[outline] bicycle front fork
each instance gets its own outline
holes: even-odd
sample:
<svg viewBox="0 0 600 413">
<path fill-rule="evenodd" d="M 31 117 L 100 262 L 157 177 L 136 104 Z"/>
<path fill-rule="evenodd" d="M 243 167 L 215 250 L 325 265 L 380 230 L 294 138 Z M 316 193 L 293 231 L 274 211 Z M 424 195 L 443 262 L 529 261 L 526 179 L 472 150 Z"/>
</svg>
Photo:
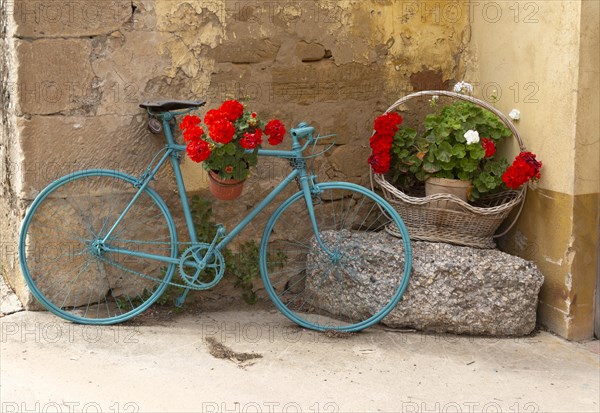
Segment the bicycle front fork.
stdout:
<svg viewBox="0 0 600 413">
<path fill-rule="evenodd" d="M 317 177 L 314 175 L 306 175 L 300 177 L 301 185 L 310 219 L 315 236 L 315 238 L 318 244 L 326 254 L 330 256 L 332 262 L 337 263 L 341 258 L 338 252 L 330 250 L 324 243 L 321 238 L 319 229 L 314 209 L 315 201 L 317 199 L 322 202 L 320 195 L 322 192 L 317 183 Z"/>
</svg>

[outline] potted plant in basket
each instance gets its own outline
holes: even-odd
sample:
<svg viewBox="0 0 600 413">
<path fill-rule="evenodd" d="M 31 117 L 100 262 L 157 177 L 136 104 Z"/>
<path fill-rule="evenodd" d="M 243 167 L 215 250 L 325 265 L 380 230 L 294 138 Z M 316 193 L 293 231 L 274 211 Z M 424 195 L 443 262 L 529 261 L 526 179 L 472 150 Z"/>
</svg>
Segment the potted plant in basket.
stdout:
<svg viewBox="0 0 600 413">
<path fill-rule="evenodd" d="M 264 137 L 268 137 L 268 142 L 272 145 L 277 145 L 281 143 L 286 132 L 285 128 L 281 121 L 276 119 L 265 124 L 256 113 L 249 110 L 243 104 L 236 100 L 227 100 L 219 108 L 208 111 L 204 119 L 204 123 L 207 128 L 208 134 L 200 125 L 202 120 L 195 116 L 185 116 L 180 124 L 187 147 L 186 151 L 189 158 L 195 162 L 202 162 L 209 175 L 209 187 L 211 191 L 217 198 L 225 200 L 235 199 L 241 194 L 244 182 L 250 174 L 250 168 L 256 165 L 258 158 L 257 153 L 262 144 Z"/>
<path fill-rule="evenodd" d="M 477 199 L 486 194 L 509 189 L 516 189 L 530 180 L 539 178 L 542 163 L 536 160 L 536 156 L 529 152 L 521 152 L 510 167 L 507 159 L 496 156 L 496 147 L 503 139 L 512 135 L 511 130 L 493 113 L 471 102 L 459 100 L 440 108 L 435 95 L 430 102 L 435 111 L 427 116 L 420 131 L 407 127 L 400 127 L 402 117 L 393 111 L 376 118 L 374 126 L 375 131 L 370 142 L 373 153 L 368 160 L 375 173 L 386 175 L 393 184 L 405 190 L 425 182 L 426 196 L 441 192 L 452 194 L 464 201 Z"/>
</svg>

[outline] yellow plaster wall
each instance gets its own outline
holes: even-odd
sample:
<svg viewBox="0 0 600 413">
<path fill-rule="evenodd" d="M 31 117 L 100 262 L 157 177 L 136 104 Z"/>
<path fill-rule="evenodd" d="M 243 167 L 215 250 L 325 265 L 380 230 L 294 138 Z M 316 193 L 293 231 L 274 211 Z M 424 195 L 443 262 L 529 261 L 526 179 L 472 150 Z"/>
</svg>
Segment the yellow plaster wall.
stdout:
<svg viewBox="0 0 600 413">
<path fill-rule="evenodd" d="M 478 9 L 472 1 L 472 48 L 478 66 L 474 69 L 479 95 L 487 99 L 495 88 L 500 96 L 496 106 L 506 114 L 513 108 L 521 110 L 521 120 L 516 124 L 526 146 L 543 161 L 542 178 L 529 193 L 523 213 L 516 227 L 501 243 L 502 248 L 536 262 L 546 278 L 540 296 L 539 319 L 543 325 L 570 339 L 584 339 L 592 336 L 598 237 L 599 159 L 598 116 L 598 1 L 558 0 L 538 2 L 494 2 L 495 7 L 484 14 L 482 3 Z M 499 19 L 497 10 L 502 11 Z"/>
<path fill-rule="evenodd" d="M 581 7 L 580 54 L 579 65 L 578 100 L 577 105 L 578 109 L 576 122 L 577 128 L 576 132 L 575 185 L 574 191 L 576 195 L 600 192 L 600 129 L 599 125 L 600 103 L 600 32 L 599 28 L 600 2 L 596 1 L 583 1 Z"/>
<path fill-rule="evenodd" d="M 502 18 L 496 22 L 491 8 L 475 7 L 472 22 L 473 42 L 479 63 L 479 93 L 484 97 L 489 97 L 493 89 L 498 90 L 499 100 L 496 106 L 506 114 L 514 107 L 521 111 L 521 119 L 517 125 L 527 147 L 537 154 L 546 166 L 539 184 L 541 188 L 573 195 L 574 189 L 573 169 L 568 167 L 574 163 L 574 137 L 577 114 L 577 89 L 579 54 L 579 20 L 581 5 L 579 1 L 557 1 L 529 2 L 500 1 L 496 2 L 502 12 Z"/>
</svg>

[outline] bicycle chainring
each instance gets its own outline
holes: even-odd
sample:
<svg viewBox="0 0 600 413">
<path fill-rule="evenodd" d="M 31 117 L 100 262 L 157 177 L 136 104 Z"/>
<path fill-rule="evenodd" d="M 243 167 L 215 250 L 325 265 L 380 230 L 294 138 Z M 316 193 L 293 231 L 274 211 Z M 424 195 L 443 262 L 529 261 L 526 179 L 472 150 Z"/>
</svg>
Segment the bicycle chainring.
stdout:
<svg viewBox="0 0 600 413">
<path fill-rule="evenodd" d="M 210 244 L 198 244 L 185 250 L 181 256 L 179 266 L 179 272 L 182 279 L 189 288 L 196 290 L 205 290 L 214 287 L 223 278 L 225 267 L 223 255 L 217 250 L 213 250 L 210 259 L 204 263 L 204 258 L 210 247 Z"/>
</svg>

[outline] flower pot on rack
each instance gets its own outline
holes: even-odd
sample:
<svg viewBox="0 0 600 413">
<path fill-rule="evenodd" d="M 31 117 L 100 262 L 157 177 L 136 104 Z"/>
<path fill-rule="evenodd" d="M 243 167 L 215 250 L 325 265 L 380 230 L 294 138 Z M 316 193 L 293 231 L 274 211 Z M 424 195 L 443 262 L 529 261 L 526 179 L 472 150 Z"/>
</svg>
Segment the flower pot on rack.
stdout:
<svg viewBox="0 0 600 413">
<path fill-rule="evenodd" d="M 209 171 L 209 189 L 212 195 L 219 200 L 228 201 L 237 199 L 241 194 L 243 190 L 244 181 L 237 180 L 231 179 L 221 179 L 217 173 L 213 171 Z"/>
</svg>

